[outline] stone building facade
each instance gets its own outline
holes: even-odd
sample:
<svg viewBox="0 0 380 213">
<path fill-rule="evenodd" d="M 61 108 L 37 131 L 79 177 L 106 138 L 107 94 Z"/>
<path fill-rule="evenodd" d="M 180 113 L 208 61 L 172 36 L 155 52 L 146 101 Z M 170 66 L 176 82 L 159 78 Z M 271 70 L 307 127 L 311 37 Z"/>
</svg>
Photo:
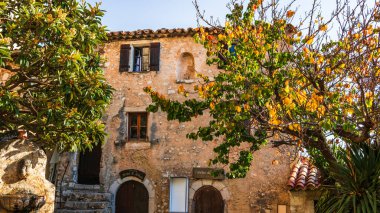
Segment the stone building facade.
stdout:
<svg viewBox="0 0 380 213">
<path fill-rule="evenodd" d="M 56 170 L 55 182 L 57 189 L 56 204 L 57 212 L 129 212 L 124 208 L 134 208 L 136 212 L 202 212 L 198 209 L 214 206 L 212 211 L 234 213 L 269 212 L 290 212 L 290 208 L 292 196 L 287 185 L 295 152 L 292 147 L 282 146 L 274 148 L 269 144 L 256 152 L 249 173 L 245 179 L 225 179 L 223 175 L 216 177 L 209 176 L 209 171 L 224 169 L 223 166 L 210 168 L 208 160 L 214 156 L 213 149 L 220 141 L 216 140 L 211 142 L 195 141 L 186 138 L 186 134 L 209 122 L 207 115 L 197 117 L 190 122 L 180 123 L 176 121 L 167 121 L 165 112 L 147 113 L 146 108 L 151 102 L 150 98 L 142 89 L 147 86 L 172 99 L 184 100 L 183 96 L 178 94 L 177 89 L 181 84 L 190 92 L 197 81 L 196 73 L 201 73 L 211 78 L 220 71 L 216 66 L 207 66 L 206 61 L 206 50 L 192 39 L 196 29 L 163 29 L 155 31 L 150 30 L 127 32 L 117 32 L 108 34 L 110 39 L 104 48 L 104 55 L 107 61 L 104 65 L 106 79 L 115 89 L 113 99 L 104 118 L 108 134 L 104 144 L 93 154 L 66 153 L 61 155 Z M 190 93 L 191 98 L 197 95 Z"/>
</svg>

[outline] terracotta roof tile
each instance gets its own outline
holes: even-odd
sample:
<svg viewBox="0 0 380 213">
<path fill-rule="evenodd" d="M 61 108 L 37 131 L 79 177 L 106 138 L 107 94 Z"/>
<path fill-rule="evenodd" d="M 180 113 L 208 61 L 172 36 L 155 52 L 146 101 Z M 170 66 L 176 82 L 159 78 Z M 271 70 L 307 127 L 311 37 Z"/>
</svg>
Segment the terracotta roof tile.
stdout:
<svg viewBox="0 0 380 213">
<path fill-rule="evenodd" d="M 148 29 L 132 31 L 126 31 L 110 32 L 107 34 L 109 39 L 109 41 L 122 40 L 128 40 L 149 39 L 163 38 L 172 37 L 185 37 L 192 36 L 199 31 L 199 28 L 179 28 L 171 29 L 161 28 L 163 29 L 154 30 Z M 204 28 L 205 30 L 211 34 L 215 34 L 218 33 L 219 29 L 215 28 Z"/>
<path fill-rule="evenodd" d="M 301 157 L 293 167 L 287 184 L 291 189 L 298 190 L 313 190 L 319 187 L 320 185 L 320 173 L 316 167 L 310 163 L 308 159 L 304 157 Z"/>
</svg>

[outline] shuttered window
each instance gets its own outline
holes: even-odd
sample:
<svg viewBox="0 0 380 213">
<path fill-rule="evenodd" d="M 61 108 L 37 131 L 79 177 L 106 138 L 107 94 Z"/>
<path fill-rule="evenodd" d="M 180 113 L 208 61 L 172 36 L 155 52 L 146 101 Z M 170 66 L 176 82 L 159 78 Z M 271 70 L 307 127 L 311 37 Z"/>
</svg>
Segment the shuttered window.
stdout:
<svg viewBox="0 0 380 213">
<path fill-rule="evenodd" d="M 160 59 L 160 43 L 151 43 L 150 48 L 150 70 L 153 71 L 159 71 Z"/>
<path fill-rule="evenodd" d="M 120 72 L 129 71 L 133 72 L 152 71 L 159 71 L 160 61 L 160 43 L 152 43 L 149 45 L 143 45 L 145 46 L 137 45 L 137 46 L 126 44 L 121 45 L 120 52 L 120 69 L 119 67 Z"/>
<path fill-rule="evenodd" d="M 129 61 L 131 46 L 128 44 L 122 44 L 120 50 L 120 63 L 119 70 L 120 72 L 129 71 Z"/>
</svg>

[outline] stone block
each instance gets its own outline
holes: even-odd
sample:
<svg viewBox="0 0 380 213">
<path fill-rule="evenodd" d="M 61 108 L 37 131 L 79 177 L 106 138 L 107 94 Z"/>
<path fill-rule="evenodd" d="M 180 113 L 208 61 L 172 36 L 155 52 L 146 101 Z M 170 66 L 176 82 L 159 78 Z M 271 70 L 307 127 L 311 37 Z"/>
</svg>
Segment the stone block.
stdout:
<svg viewBox="0 0 380 213">
<path fill-rule="evenodd" d="M 230 194 L 227 188 L 223 188 L 225 189 L 221 190 L 221 194 L 224 200 L 229 200 L 230 198 Z"/>
<path fill-rule="evenodd" d="M 196 191 L 198 189 L 203 186 L 203 185 L 202 181 L 198 180 L 200 181 L 195 181 L 197 182 L 192 183 L 191 188 Z"/>
<path fill-rule="evenodd" d="M 212 180 L 208 180 L 204 179 L 203 181 L 202 179 L 202 184 L 203 186 L 208 185 L 212 185 L 213 181 Z"/>
<path fill-rule="evenodd" d="M 226 187 L 221 181 L 214 181 L 212 185 L 213 186 L 220 191 Z"/>
</svg>

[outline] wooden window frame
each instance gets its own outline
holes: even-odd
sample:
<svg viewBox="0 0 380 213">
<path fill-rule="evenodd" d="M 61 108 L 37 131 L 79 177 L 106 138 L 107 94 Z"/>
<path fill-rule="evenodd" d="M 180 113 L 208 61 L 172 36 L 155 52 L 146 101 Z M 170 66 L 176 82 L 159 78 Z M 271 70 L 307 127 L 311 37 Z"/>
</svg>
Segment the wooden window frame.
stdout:
<svg viewBox="0 0 380 213">
<path fill-rule="evenodd" d="M 120 58 L 119 71 L 121 72 L 144 73 L 152 71 L 156 71 L 156 72 L 160 70 L 160 63 L 161 57 L 160 59 L 161 44 L 158 42 L 152 42 L 154 43 L 146 44 L 122 44 L 120 48 Z M 142 71 L 135 71 L 136 60 L 136 49 L 140 49 L 143 51 L 143 49 L 148 49 L 148 55 L 145 55 L 146 58 L 148 62 L 147 66 L 145 70 L 141 66 L 143 66 L 143 52 L 142 54 L 140 69 Z"/>
<path fill-rule="evenodd" d="M 133 46 L 133 55 L 132 68 L 132 72 L 149 72 L 150 70 L 150 52 L 151 47 L 149 45 L 146 45 L 142 46 Z M 137 49 L 139 49 L 140 50 L 142 55 L 141 54 L 140 70 L 135 70 L 136 63 L 137 59 L 137 53 L 136 55 Z M 143 51 L 145 50 L 143 49 L 148 49 L 148 55 L 145 55 L 145 57 L 147 57 L 148 62 L 146 71 L 143 69 L 144 65 L 144 60 L 143 62 L 144 55 Z"/>
<path fill-rule="evenodd" d="M 146 112 L 129 112 L 128 115 L 128 141 L 147 141 L 148 139 L 148 113 Z M 137 128 L 137 138 L 131 138 L 131 130 L 133 127 Z M 132 126 L 132 115 L 137 115 L 137 125 Z M 141 137 L 141 130 L 142 126 L 144 128 L 145 126 L 146 130 L 146 137 L 142 138 Z M 146 116 L 146 125 L 144 126 L 141 125 L 141 116 L 144 115 Z"/>
</svg>

